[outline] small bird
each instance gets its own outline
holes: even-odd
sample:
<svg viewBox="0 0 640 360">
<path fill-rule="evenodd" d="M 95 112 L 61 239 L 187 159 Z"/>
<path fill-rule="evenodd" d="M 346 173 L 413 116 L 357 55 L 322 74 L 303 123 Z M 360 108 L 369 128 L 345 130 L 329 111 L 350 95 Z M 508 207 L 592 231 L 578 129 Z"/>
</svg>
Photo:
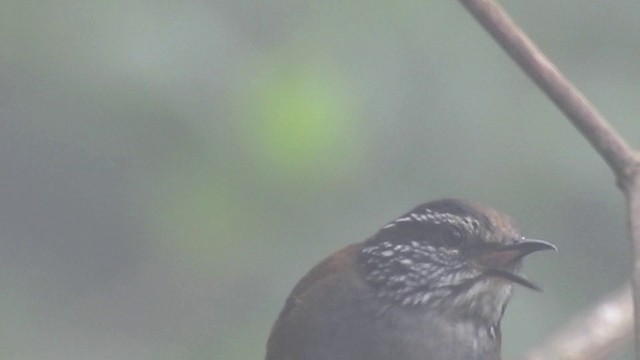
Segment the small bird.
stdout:
<svg viewBox="0 0 640 360">
<path fill-rule="evenodd" d="M 501 360 L 501 339 L 500 322 L 512 293 L 512 284 L 516 283 L 528 288 L 540 290 L 535 284 L 518 273 L 522 258 L 536 251 L 556 249 L 551 243 L 525 238 L 516 229 L 509 217 L 488 207 L 457 199 L 443 199 L 422 204 L 388 224 L 364 242 L 349 245 L 330 256 L 311 269 L 295 286 L 272 329 L 267 345 L 266 360 Z"/>
</svg>

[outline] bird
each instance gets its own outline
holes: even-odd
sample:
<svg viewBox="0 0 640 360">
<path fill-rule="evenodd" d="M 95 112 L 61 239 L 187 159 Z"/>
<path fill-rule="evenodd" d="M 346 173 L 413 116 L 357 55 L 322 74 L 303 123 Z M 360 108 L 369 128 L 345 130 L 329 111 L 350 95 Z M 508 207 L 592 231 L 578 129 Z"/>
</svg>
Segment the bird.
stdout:
<svg viewBox="0 0 640 360">
<path fill-rule="evenodd" d="M 500 360 L 502 339 L 500 323 L 512 293 L 513 284 L 540 291 L 540 287 L 519 273 L 522 259 L 529 254 L 544 250 L 557 250 L 556 246 L 546 241 L 526 238 L 520 234 L 510 217 L 489 207 L 465 200 L 455 199 L 441 199 L 422 204 L 385 225 L 375 234 L 364 241 L 349 245 L 331 255 L 312 268 L 294 287 L 272 328 L 267 343 L 266 360 Z"/>
</svg>

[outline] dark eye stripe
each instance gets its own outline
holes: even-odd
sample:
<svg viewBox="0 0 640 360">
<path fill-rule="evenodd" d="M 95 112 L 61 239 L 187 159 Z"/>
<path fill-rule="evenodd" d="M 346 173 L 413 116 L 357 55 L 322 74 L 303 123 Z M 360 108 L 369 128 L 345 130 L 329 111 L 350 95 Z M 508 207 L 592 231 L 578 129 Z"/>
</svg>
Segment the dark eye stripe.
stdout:
<svg viewBox="0 0 640 360">
<path fill-rule="evenodd" d="M 460 246 L 463 242 L 464 238 L 464 236 L 461 230 L 455 227 L 451 230 L 451 236 L 449 240 L 449 244 L 455 247 L 456 247 Z"/>
</svg>

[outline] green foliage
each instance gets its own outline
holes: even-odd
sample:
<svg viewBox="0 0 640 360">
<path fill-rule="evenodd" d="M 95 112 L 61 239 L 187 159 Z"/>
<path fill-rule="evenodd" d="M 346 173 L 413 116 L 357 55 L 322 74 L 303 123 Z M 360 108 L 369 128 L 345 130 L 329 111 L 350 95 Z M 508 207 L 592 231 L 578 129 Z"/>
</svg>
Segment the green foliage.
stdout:
<svg viewBox="0 0 640 360">
<path fill-rule="evenodd" d="M 359 159 L 361 151 L 361 137 L 358 132 L 358 123 L 353 104 L 353 93 L 341 78 L 324 67 L 310 64 L 277 64 L 274 68 L 261 69 L 256 79 L 252 79 L 247 97 L 241 101 L 249 110 L 241 121 L 247 125 L 241 127 L 247 140 L 246 146 L 259 168 L 277 177 L 278 181 L 307 181 L 322 182 L 341 177 Z"/>
</svg>

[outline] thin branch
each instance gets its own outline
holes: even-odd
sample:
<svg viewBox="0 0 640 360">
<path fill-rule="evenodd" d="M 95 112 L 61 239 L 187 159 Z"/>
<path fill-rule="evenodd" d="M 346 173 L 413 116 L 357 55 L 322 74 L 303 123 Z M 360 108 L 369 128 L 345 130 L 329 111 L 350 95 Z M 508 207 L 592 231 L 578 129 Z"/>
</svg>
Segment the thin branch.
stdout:
<svg viewBox="0 0 640 360">
<path fill-rule="evenodd" d="M 633 305 L 635 312 L 635 338 L 636 358 L 640 360 L 640 154 L 630 147 L 608 122 L 575 86 L 564 77 L 559 71 L 513 21 L 503 8 L 491 0 L 459 0 L 463 4 L 523 70 L 565 114 L 602 157 L 615 174 L 618 185 L 623 192 L 627 201 L 629 230 L 633 245 L 634 257 L 634 265 L 632 273 Z M 582 354 L 594 354 L 606 351 L 611 347 L 596 338 L 581 342 L 591 347 Z M 552 340 L 560 348 L 559 342 L 565 341 L 567 348 L 578 333 L 561 333 Z M 588 323 L 605 324 L 598 323 L 602 318 L 591 318 L 590 312 L 583 321 Z M 615 327 L 615 324 L 609 324 L 609 331 L 616 333 L 625 329 Z M 594 333 L 584 330 L 581 336 L 587 336 Z M 559 358 L 557 353 L 549 358 Z"/>
<path fill-rule="evenodd" d="M 633 319 L 630 315 L 632 311 L 631 290 L 629 286 L 625 286 L 599 303 L 597 306 L 578 316 L 565 327 L 552 336 L 545 342 L 525 355 L 523 360 L 536 360 L 559 359 L 567 360 L 586 359 L 592 360 L 604 359 L 629 338 L 633 330 Z"/>
<path fill-rule="evenodd" d="M 625 192 L 627 203 L 628 223 L 629 231 L 633 245 L 633 265 L 632 276 L 633 298 L 635 317 L 635 338 L 634 336 L 635 343 L 636 359 L 640 360 L 640 177 L 637 165 L 634 172 L 630 173 L 634 176 L 627 183 L 625 187 Z"/>
<path fill-rule="evenodd" d="M 515 23 L 501 6 L 491 0 L 459 0 L 504 49 L 512 58 L 565 114 L 600 154 L 619 178 L 624 178 L 628 166 L 636 161 L 634 152 L 629 146 L 598 111 L 575 86 L 562 75 L 559 71 Z"/>
</svg>

